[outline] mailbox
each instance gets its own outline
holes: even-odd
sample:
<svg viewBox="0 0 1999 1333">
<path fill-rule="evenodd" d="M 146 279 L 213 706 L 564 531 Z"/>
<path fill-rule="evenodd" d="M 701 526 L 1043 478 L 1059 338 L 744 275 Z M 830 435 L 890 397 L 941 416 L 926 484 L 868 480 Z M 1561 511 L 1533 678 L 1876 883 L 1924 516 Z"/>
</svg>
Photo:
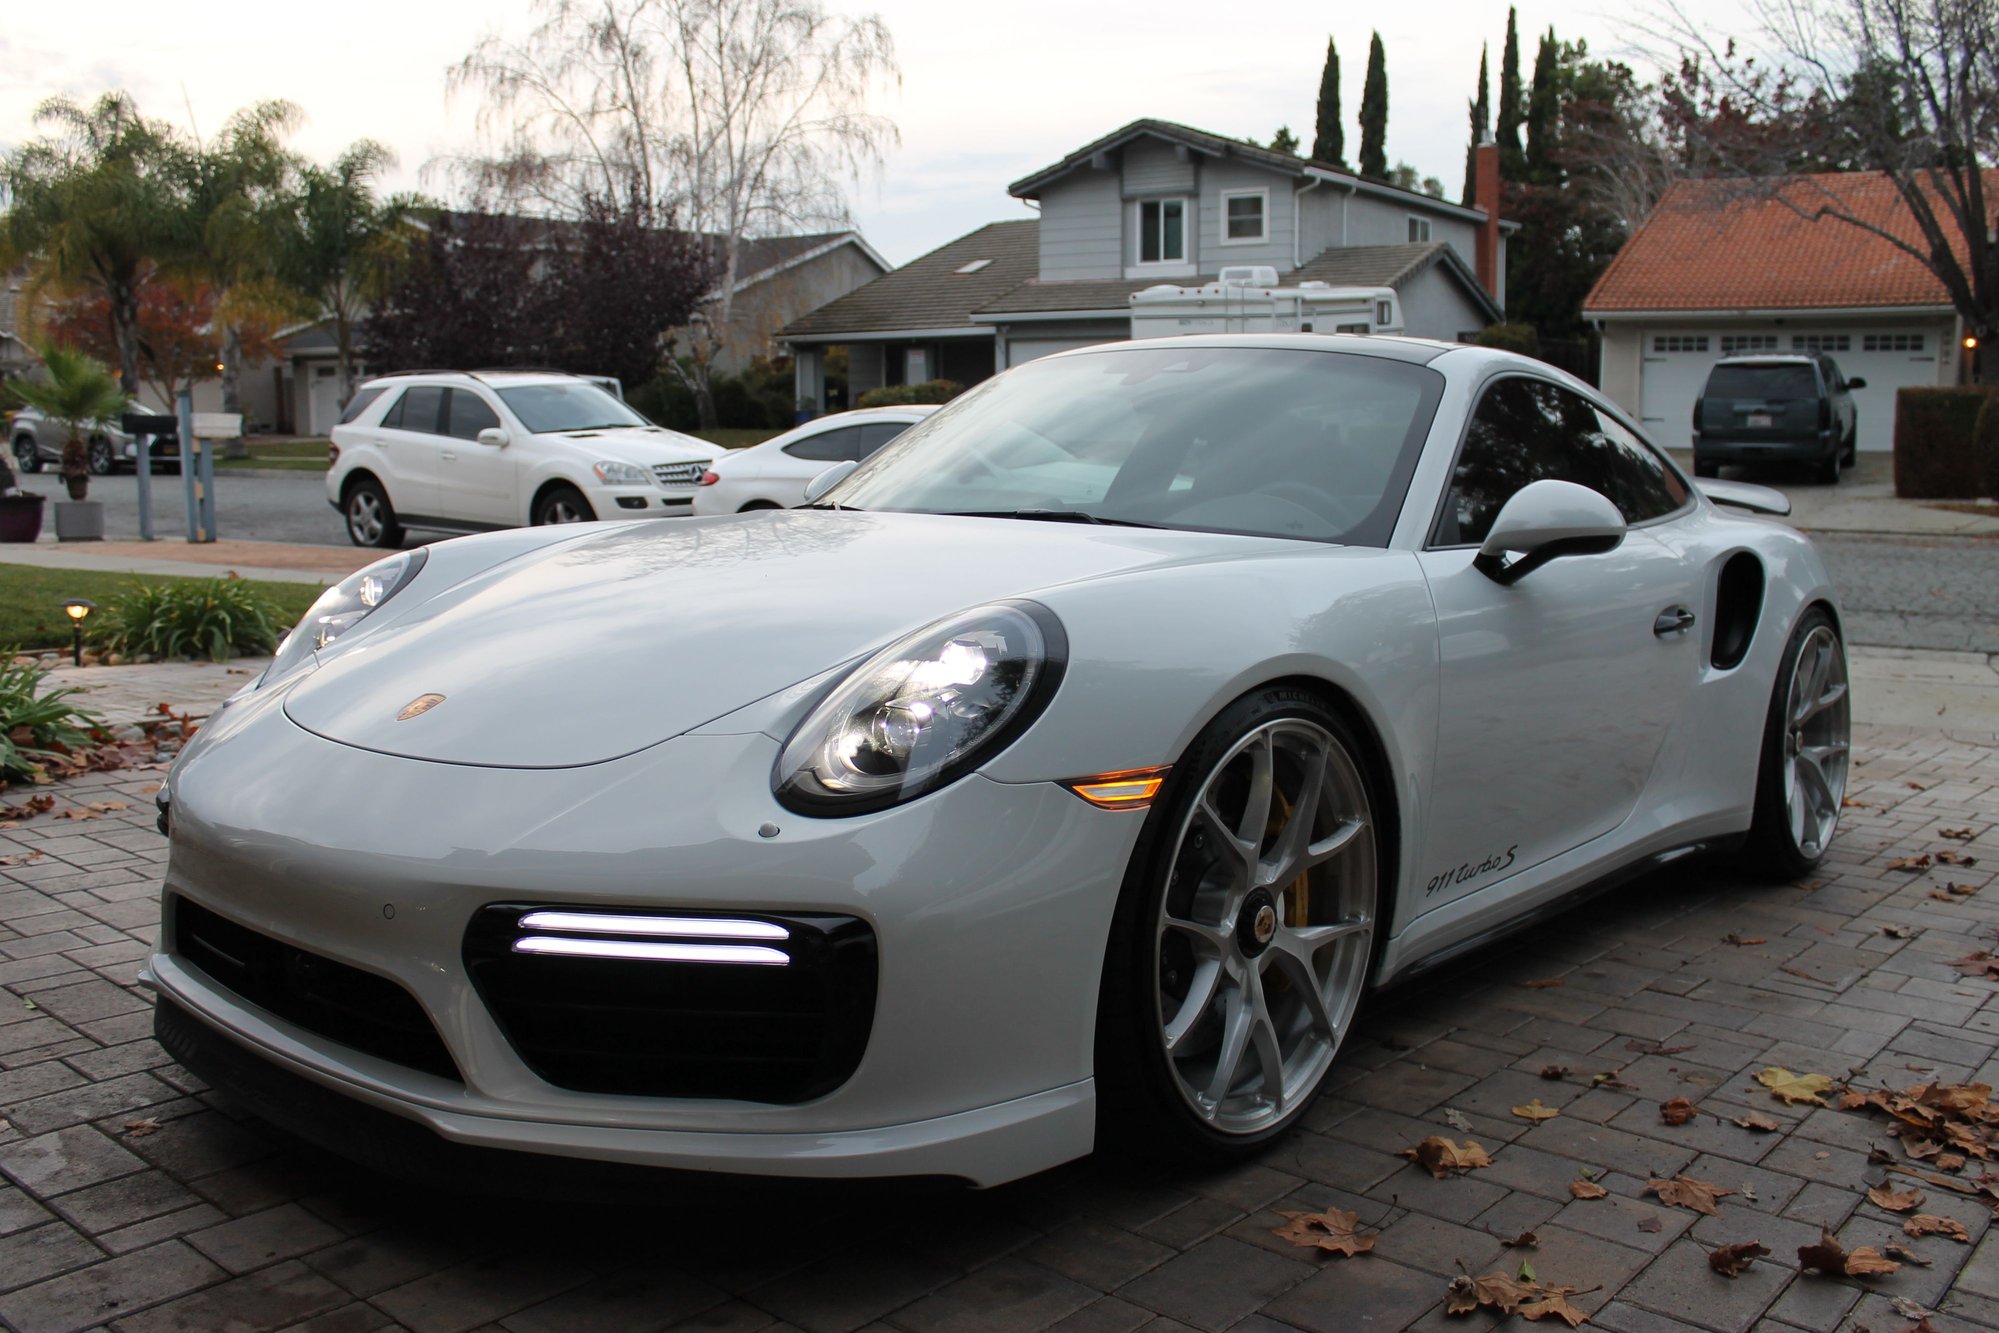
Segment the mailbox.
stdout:
<svg viewBox="0 0 1999 1333">
<path fill-rule="evenodd" d="M 168 414 L 126 413 L 121 417 L 121 430 L 129 436 L 148 435 L 175 435 L 179 426 L 175 415 Z"/>
</svg>

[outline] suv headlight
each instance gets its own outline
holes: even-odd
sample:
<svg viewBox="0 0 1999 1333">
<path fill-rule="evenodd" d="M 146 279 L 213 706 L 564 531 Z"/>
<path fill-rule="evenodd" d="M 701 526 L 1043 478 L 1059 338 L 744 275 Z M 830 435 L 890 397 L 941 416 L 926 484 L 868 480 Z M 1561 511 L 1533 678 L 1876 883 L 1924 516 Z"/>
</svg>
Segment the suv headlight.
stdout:
<svg viewBox="0 0 1999 1333">
<path fill-rule="evenodd" d="M 644 468 L 625 462 L 605 460 L 596 462 L 593 466 L 594 473 L 601 482 L 611 485 L 650 485 L 654 479 Z"/>
<path fill-rule="evenodd" d="M 1067 642 L 1059 621 L 1044 606 L 1014 600 L 968 610 L 896 641 L 863 662 L 801 721 L 781 751 L 773 780 L 779 802 L 800 813 L 835 816 L 871 812 L 910 800 L 951 781 L 1016 738 L 1045 708 L 1066 668 Z"/>
<path fill-rule="evenodd" d="M 421 547 L 396 554 L 370 564 L 322 593 L 282 642 L 273 661 L 259 683 L 275 681 L 348 632 L 407 585 L 423 567 L 429 552 Z"/>
</svg>

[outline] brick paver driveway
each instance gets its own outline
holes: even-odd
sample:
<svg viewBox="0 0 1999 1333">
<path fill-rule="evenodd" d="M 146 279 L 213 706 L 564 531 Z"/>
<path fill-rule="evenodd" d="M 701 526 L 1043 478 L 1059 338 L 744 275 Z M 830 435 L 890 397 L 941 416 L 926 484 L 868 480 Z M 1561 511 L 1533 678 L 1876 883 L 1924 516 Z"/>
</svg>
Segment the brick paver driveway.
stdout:
<svg viewBox="0 0 1999 1333">
<path fill-rule="evenodd" d="M 17 1330 L 121 1329 L 550 1330 L 857 1328 L 878 1320 L 905 1330 L 1219 1328 L 1490 1328 L 1492 1318 L 1443 1313 L 1450 1277 L 1531 1266 L 1540 1280 L 1588 1290 L 1572 1300 L 1605 1329 L 1907 1328 L 1929 1307 L 1934 1329 L 1999 1327 L 1999 1247 L 1983 1197 L 1931 1185 L 1921 1211 L 1961 1221 L 1970 1240 L 1911 1238 L 1864 1193 L 1886 1170 L 1869 1149 L 1903 1160 L 1880 1115 L 1781 1104 L 1751 1080 L 1768 1065 L 1874 1086 L 1998 1081 L 1999 987 L 1945 965 L 1993 942 L 1993 865 L 1999 864 L 1999 748 L 1940 735 L 1872 729 L 1862 735 L 1850 817 L 1820 883 L 1769 888 L 1708 865 L 1658 873 L 1377 1001 L 1307 1130 L 1275 1146 L 1256 1164 L 1208 1175 L 1080 1164 L 992 1192 L 753 1188 L 677 1203 L 645 1184 L 617 1207 L 455 1201 L 369 1175 L 239 1117 L 152 1044 L 146 996 L 133 985 L 165 852 L 147 801 L 156 773 L 104 775 L 64 786 L 63 805 L 122 800 L 131 807 L 75 823 L 45 815 L 0 832 L 0 1191 L 0 1319 Z M 1321 1260 L 1272 1236 L 1282 1210 L 1349 1208 L 1380 1237 L 1371 1254 Z M 1850 1246 L 1902 1243 L 1918 1260 L 1872 1282 L 1801 1274 L 1795 1252 L 1826 1226 Z M 1483 1143 L 1493 1165 L 1440 1181 L 1396 1154 L 1433 1133 Z M 1713 1217 L 1658 1204 L 1645 1184 L 1680 1172 L 1728 1190 Z M 1753 1239 L 1772 1251 L 1732 1280 L 1709 1270 L 1710 1248 Z M 1986 862 L 1924 873 L 1889 870 L 1890 858 L 1945 849 Z M 1669 1127 L 1657 1108 L 1672 1096 L 1699 1103 L 1694 1122 Z M 1510 1112 L 1535 1098 L 1561 1114 L 1533 1123 Z M 1602 1200 L 1570 1196 L 1585 1170 L 1609 1192 Z M 1774 1134 L 1735 1125 L 1752 1110 L 1780 1123 Z M 1974 1190 L 1982 1162 L 1948 1179 Z M 1501 1247 L 1531 1230 L 1534 1248 Z"/>
</svg>

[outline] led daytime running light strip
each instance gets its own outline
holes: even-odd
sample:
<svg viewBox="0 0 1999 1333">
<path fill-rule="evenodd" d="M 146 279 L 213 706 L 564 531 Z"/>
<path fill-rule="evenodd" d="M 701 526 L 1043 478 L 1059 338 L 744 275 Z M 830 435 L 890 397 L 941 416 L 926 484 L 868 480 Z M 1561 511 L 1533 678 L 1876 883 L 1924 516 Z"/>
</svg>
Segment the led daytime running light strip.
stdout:
<svg viewBox="0 0 1999 1333">
<path fill-rule="evenodd" d="M 562 938 L 536 935 L 517 939 L 512 946 L 515 953 L 623 960 L 787 966 L 790 960 L 784 951 L 764 946 L 696 944 L 654 941 Z"/>
<path fill-rule="evenodd" d="M 742 919 L 536 911 L 523 915 L 518 924 L 522 930 L 599 934 L 706 938 L 740 940 L 785 940 L 791 933 L 783 926 L 770 922 Z"/>
</svg>

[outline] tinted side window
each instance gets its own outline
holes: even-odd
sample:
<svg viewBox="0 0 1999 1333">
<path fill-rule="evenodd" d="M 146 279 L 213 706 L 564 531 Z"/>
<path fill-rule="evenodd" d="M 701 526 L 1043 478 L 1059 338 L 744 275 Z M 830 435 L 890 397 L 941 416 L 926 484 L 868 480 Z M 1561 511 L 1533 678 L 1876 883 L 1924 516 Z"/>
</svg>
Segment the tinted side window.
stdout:
<svg viewBox="0 0 1999 1333">
<path fill-rule="evenodd" d="M 887 443 L 906 431 L 911 423 L 895 422 L 879 422 L 858 427 L 859 444 L 853 456 L 857 461 L 866 459 Z"/>
<path fill-rule="evenodd" d="M 500 426 L 496 412 L 473 392 L 465 389 L 453 389 L 449 391 L 445 434 L 462 440 L 475 441 L 481 430 Z"/>
<path fill-rule="evenodd" d="M 378 386 L 359 389 L 349 402 L 339 418 L 339 424 L 350 424 L 385 392 L 385 388 Z"/>
<path fill-rule="evenodd" d="M 855 450 L 859 442 L 861 427 L 846 427 L 827 431 L 802 439 L 784 447 L 784 452 L 801 460 L 831 462 L 848 461 L 859 457 Z"/>
<path fill-rule="evenodd" d="M 1506 378 L 1488 387 L 1469 426 L 1435 537 L 1437 546 L 1482 543 L 1499 511 L 1515 492 L 1535 480 L 1556 479 L 1586 486 L 1611 499 L 1629 524 L 1671 513 L 1685 501 L 1684 487 L 1658 456 L 1616 422 L 1601 416 L 1584 398 L 1550 383 L 1523 378 Z"/>
<path fill-rule="evenodd" d="M 383 422 L 400 429 L 433 434 L 440 433 L 440 425 L 446 389 L 438 386 L 419 386 L 408 389 L 392 413 L 396 420 Z"/>
<path fill-rule="evenodd" d="M 1835 362 L 1830 358 L 1826 358 L 1822 364 L 1828 384 L 1833 391 L 1843 391 L 1845 387 L 1845 377 Z"/>
</svg>

